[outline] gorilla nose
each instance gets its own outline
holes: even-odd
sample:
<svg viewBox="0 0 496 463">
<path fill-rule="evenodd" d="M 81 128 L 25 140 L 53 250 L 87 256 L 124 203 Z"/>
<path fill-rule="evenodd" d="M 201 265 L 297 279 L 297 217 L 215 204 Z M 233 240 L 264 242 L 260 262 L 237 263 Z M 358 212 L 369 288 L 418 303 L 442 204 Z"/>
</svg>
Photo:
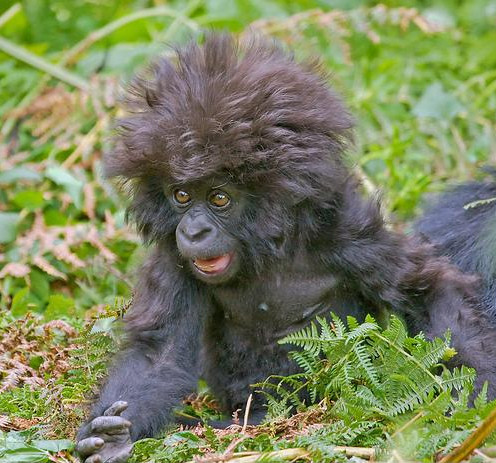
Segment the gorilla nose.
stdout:
<svg viewBox="0 0 496 463">
<path fill-rule="evenodd" d="M 188 241 L 193 242 L 197 242 L 202 240 L 206 237 L 212 232 L 213 228 L 209 224 L 203 223 L 198 224 L 191 224 L 188 226 L 183 226 L 180 230 L 183 235 Z"/>
</svg>

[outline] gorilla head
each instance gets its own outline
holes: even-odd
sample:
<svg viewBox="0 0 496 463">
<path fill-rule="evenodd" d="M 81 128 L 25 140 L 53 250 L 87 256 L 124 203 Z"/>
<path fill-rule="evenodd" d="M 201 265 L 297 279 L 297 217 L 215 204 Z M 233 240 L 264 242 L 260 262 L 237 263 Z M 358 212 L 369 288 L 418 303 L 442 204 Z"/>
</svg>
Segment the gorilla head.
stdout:
<svg viewBox="0 0 496 463">
<path fill-rule="evenodd" d="M 311 215 L 316 210 L 322 211 L 335 209 L 348 176 L 342 158 L 343 149 L 350 136 L 352 119 L 338 97 L 326 84 L 326 78 L 315 63 L 298 64 L 274 44 L 256 39 L 240 47 L 231 36 L 208 36 L 202 46 L 192 44 L 177 52 L 177 61 L 160 60 L 149 70 L 148 74 L 135 80 L 127 103 L 132 115 L 120 121 L 120 134 L 114 154 L 106 159 L 106 174 L 133 179 L 134 199 L 129 211 L 146 240 L 156 242 L 167 241 L 175 234 L 179 253 L 196 276 L 207 283 L 223 283 L 239 275 L 249 276 L 265 267 L 268 259 L 283 255 L 285 240 L 307 216 L 308 227 L 303 231 L 304 235 L 319 234 L 318 225 Z"/>
</svg>

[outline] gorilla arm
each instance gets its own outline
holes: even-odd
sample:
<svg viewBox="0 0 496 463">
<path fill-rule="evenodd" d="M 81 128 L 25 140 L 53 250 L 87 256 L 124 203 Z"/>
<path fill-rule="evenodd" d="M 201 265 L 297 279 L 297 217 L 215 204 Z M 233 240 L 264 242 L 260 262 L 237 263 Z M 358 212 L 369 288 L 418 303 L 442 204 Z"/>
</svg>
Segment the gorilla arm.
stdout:
<svg viewBox="0 0 496 463">
<path fill-rule="evenodd" d="M 203 325 L 202 320 L 207 308 L 207 304 L 198 289 L 176 264 L 175 258 L 161 251 L 154 251 L 141 270 L 141 277 L 132 307 L 126 319 L 126 328 L 129 335 L 128 347 L 122 351 L 116 360 L 98 400 L 94 406 L 89 420 L 83 425 L 78 434 L 77 450 L 85 458 L 87 463 L 97 463 L 110 458 L 114 463 L 125 462 L 130 452 L 130 442 L 146 436 L 152 436 L 172 420 L 172 409 L 188 394 L 196 390 L 198 362 L 199 342 Z"/>
<path fill-rule="evenodd" d="M 444 258 L 436 257 L 431 246 L 416 237 L 398 234 L 388 229 L 383 223 L 378 206 L 375 202 L 364 200 L 360 206 L 354 201 L 354 207 L 344 207 L 339 222 L 338 236 L 342 236 L 336 252 L 328 253 L 323 257 L 327 264 L 339 269 L 344 269 L 344 279 L 369 301 L 376 307 L 387 307 L 403 315 L 413 333 L 424 331 L 429 338 L 442 337 L 449 329 L 451 333 L 451 342 L 458 354 L 450 361 L 451 366 L 467 365 L 477 370 L 477 388 L 488 380 L 490 398 L 496 398 L 496 328 L 488 319 L 477 298 L 478 292 L 477 280 L 471 275 L 462 273 Z"/>
</svg>

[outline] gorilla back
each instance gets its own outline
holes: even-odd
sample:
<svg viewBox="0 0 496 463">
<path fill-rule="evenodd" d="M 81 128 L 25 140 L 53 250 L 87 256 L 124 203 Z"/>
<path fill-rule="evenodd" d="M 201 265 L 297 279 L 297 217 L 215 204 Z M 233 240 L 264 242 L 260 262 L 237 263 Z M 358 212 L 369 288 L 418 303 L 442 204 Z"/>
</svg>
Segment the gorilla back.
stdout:
<svg viewBox="0 0 496 463">
<path fill-rule="evenodd" d="M 482 282 L 482 305 L 492 321 L 496 324 L 496 201 L 496 182 L 491 182 L 472 182 L 457 186 L 450 191 L 440 196 L 433 206 L 429 207 L 416 224 L 416 231 L 428 239 L 435 247 L 436 251 L 439 255 L 446 256 L 464 272 L 480 275 Z"/>
<path fill-rule="evenodd" d="M 299 64 L 274 44 L 256 40 L 240 46 L 232 37 L 210 35 L 202 46 L 192 44 L 178 51 L 174 62 L 163 58 L 131 85 L 127 105 L 129 116 L 121 120 L 113 152 L 105 158 L 106 175 L 127 181 L 132 196 L 128 214 L 153 249 L 141 272 L 133 303 L 125 318 L 128 344 L 117 358 L 90 417 L 79 433 L 78 450 L 93 463 L 99 457 L 126 461 L 130 440 L 153 435 L 174 419 L 172 411 L 186 395 L 195 390 L 199 376 L 203 375 L 228 414 L 244 406 L 252 383 L 263 381 L 269 374 L 287 374 L 297 370 L 277 340 L 330 310 L 360 317 L 386 308 L 403 313 L 413 331 L 424 330 L 428 336 L 441 336 L 450 327 L 457 361 L 478 368 L 481 380 L 490 379 L 492 396 L 495 392 L 496 346 L 483 344 L 496 334 L 470 304 L 473 281 L 447 262 L 434 256 L 430 247 L 386 229 L 377 202 L 361 197 L 357 183 L 342 158 L 351 137 L 352 119 L 338 96 L 327 86 L 327 79 L 314 63 Z M 252 421 L 260 421 L 264 414 L 264 399 L 256 394 L 251 410 Z"/>
</svg>

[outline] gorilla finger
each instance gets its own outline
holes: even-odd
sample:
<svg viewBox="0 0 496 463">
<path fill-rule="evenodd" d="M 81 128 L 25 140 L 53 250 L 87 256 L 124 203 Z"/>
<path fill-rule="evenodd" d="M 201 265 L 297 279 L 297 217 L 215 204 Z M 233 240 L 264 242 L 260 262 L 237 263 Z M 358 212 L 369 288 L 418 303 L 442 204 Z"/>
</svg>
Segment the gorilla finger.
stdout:
<svg viewBox="0 0 496 463">
<path fill-rule="evenodd" d="M 101 432 L 108 433 L 123 431 L 130 428 L 131 423 L 123 418 L 118 416 L 100 416 L 91 421 L 91 431 L 97 433 Z"/>
<path fill-rule="evenodd" d="M 127 409 L 128 405 L 128 403 L 124 401 L 115 401 L 108 409 L 107 408 L 103 414 L 105 416 L 119 416 L 123 411 Z"/>
<path fill-rule="evenodd" d="M 128 460 L 131 455 L 131 450 L 127 450 L 121 452 L 105 461 L 105 463 L 124 463 Z"/>
<path fill-rule="evenodd" d="M 90 455 L 94 453 L 100 449 L 104 444 L 104 440 L 98 437 L 90 437 L 79 441 L 76 445 L 76 451 L 81 455 Z"/>
<path fill-rule="evenodd" d="M 84 463 L 103 463 L 103 459 L 101 455 L 95 454 L 84 460 Z"/>
</svg>

